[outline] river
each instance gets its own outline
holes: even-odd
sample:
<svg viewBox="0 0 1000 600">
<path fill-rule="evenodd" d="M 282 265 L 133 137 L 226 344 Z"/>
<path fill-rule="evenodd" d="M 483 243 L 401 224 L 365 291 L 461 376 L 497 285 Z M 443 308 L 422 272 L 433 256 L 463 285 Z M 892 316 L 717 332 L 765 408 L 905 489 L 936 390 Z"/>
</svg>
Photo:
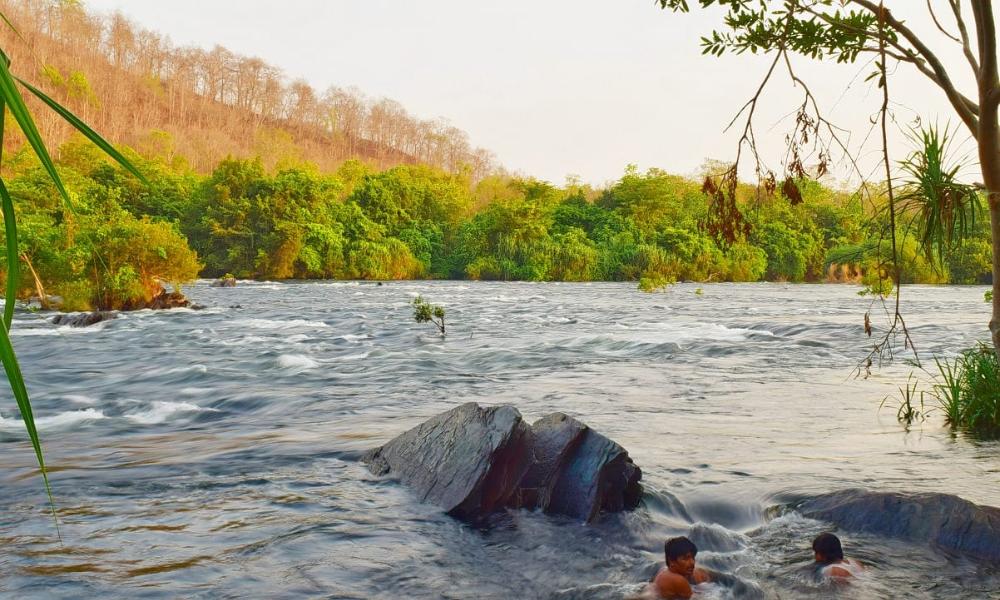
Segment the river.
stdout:
<svg viewBox="0 0 1000 600">
<path fill-rule="evenodd" d="M 978 503 L 1000 506 L 1000 444 L 951 433 L 938 415 L 907 429 L 896 422 L 894 408 L 878 403 L 907 379 L 906 352 L 865 380 L 851 377 L 867 350 L 862 318 L 871 303 L 849 285 L 679 284 L 659 293 L 641 293 L 631 284 L 392 282 L 253 283 L 218 289 L 200 281 L 184 290 L 206 310 L 140 311 L 83 330 L 53 326 L 43 315 L 19 311 L 12 329 L 45 447 L 60 524 L 60 542 L 26 436 L 8 390 L 0 398 L 0 594 L 8 597 L 101 598 L 623 598 L 654 573 L 666 537 L 686 533 L 700 545 L 699 564 L 734 576 L 738 586 L 708 585 L 704 597 L 819 598 L 832 590 L 809 577 L 810 539 L 832 526 L 805 518 L 786 508 L 789 498 L 850 487 L 954 493 Z M 464 401 L 514 404 L 529 421 L 556 410 L 575 416 L 624 446 L 642 470 L 646 495 L 637 511 L 606 517 L 592 526 L 526 511 L 512 512 L 488 530 L 470 528 L 415 500 L 402 485 L 373 476 L 357 460 L 362 451 Z M 888 539 L 844 532 L 845 551 L 870 566 L 862 579 L 836 593 L 843 598 L 984 598 L 1000 590 L 1000 568 Z M 965 347 L 987 336 L 983 287 L 904 287 L 904 313 L 922 360 Z M 417 293 L 447 309 L 448 337 L 413 321 L 410 302 Z M 877 335 L 885 320 L 876 305 L 872 319 Z"/>
</svg>

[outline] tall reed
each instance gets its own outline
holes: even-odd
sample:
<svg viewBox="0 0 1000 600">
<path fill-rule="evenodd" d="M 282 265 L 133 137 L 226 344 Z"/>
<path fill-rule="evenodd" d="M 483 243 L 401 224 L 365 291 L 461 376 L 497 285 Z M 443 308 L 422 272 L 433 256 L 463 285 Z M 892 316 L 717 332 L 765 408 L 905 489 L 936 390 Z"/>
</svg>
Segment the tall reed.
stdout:
<svg viewBox="0 0 1000 600">
<path fill-rule="evenodd" d="M 1000 365 L 991 346 L 981 343 L 975 348 L 966 350 L 950 361 L 935 359 L 939 373 L 938 382 L 933 387 L 932 392 L 937 399 L 946 420 L 950 425 L 979 432 L 1000 433 Z"/>
<path fill-rule="evenodd" d="M 1 164 L 7 112 L 11 115 L 42 166 L 48 174 L 66 205 L 72 210 L 73 205 L 21 93 L 21 88 L 25 89 L 60 116 L 126 169 L 148 184 L 143 176 L 124 156 L 80 119 L 40 90 L 12 73 L 10 60 L 4 50 L 0 47 L 0 162 Z M 3 215 L 7 268 L 3 315 L 0 322 L 0 359 L 36 457 L 54 517 L 55 505 L 31 404 L 10 335 L 20 275 L 17 231 L 14 204 L 1 175 L 0 178 L 0 207 Z M 0 18 L 21 43 L 27 43 L 7 17 L 0 12 Z"/>
</svg>

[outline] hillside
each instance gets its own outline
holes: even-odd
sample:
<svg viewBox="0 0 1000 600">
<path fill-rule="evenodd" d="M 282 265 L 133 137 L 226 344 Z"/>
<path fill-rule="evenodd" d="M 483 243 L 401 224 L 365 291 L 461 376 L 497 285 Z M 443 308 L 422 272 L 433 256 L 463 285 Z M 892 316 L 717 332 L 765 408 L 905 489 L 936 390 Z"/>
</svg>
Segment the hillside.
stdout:
<svg viewBox="0 0 1000 600">
<path fill-rule="evenodd" d="M 267 168 L 280 163 L 308 161 L 328 172 L 350 158 L 357 158 L 383 169 L 400 164 L 424 163 L 452 172 L 468 168 L 476 179 L 495 168 L 490 152 L 470 146 L 466 133 L 441 120 L 427 121 L 412 117 L 397 101 L 368 98 L 361 90 L 332 87 L 320 93 L 301 80 L 288 82 L 281 70 L 256 57 L 240 56 L 218 45 L 212 50 L 174 46 L 165 35 L 139 27 L 120 14 L 108 16 L 89 13 L 79 2 L 52 0 L 0 0 L 0 9 L 15 24 L 23 39 L 3 27 L 2 46 L 12 60 L 12 70 L 66 105 L 113 142 L 127 144 L 146 154 L 171 160 L 182 156 L 196 172 L 207 173 L 225 156 L 244 157 L 260 156 Z M 37 110 L 38 127 L 54 149 L 73 133 L 66 124 L 48 111 Z M 21 141 L 14 137 L 7 140 L 8 150 Z"/>
</svg>

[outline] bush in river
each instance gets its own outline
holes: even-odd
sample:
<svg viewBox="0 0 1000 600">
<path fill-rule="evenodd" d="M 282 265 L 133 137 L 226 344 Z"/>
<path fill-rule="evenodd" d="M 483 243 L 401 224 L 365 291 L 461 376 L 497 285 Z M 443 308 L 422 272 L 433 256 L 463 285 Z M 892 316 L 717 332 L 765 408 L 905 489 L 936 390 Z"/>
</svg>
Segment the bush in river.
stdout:
<svg viewBox="0 0 1000 600">
<path fill-rule="evenodd" d="M 445 311 L 441 306 L 428 303 L 419 295 L 411 302 L 414 309 L 414 318 L 417 323 L 431 322 L 437 327 L 442 337 L 446 335 L 445 324 Z"/>
<path fill-rule="evenodd" d="M 948 423 L 954 427 L 966 428 L 973 431 L 996 433 L 1000 432 L 1000 367 L 996 354 L 989 345 L 980 343 L 976 348 L 966 350 L 951 360 L 935 359 L 940 378 L 938 383 L 933 386 L 932 393 L 937 399 Z"/>
</svg>

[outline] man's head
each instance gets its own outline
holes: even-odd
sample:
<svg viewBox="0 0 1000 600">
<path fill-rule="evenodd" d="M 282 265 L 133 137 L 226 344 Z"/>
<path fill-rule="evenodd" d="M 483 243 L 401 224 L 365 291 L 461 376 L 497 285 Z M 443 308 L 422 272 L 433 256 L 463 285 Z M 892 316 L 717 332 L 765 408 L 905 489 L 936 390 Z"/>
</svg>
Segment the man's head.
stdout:
<svg viewBox="0 0 1000 600">
<path fill-rule="evenodd" d="M 685 577 L 690 578 L 693 574 L 695 566 L 695 557 L 698 551 L 694 543 L 684 536 L 668 539 L 665 543 L 664 548 L 666 564 L 669 570 Z"/>
<path fill-rule="evenodd" d="M 812 546 L 816 561 L 822 563 L 827 563 L 844 559 L 841 543 L 838 537 L 831 533 L 822 533 L 813 540 Z"/>
</svg>

